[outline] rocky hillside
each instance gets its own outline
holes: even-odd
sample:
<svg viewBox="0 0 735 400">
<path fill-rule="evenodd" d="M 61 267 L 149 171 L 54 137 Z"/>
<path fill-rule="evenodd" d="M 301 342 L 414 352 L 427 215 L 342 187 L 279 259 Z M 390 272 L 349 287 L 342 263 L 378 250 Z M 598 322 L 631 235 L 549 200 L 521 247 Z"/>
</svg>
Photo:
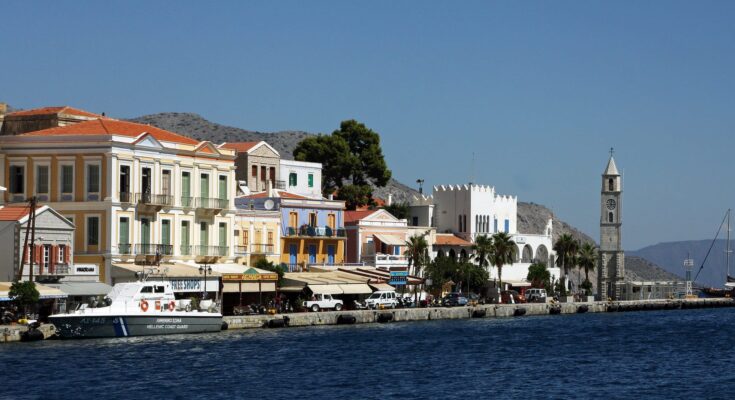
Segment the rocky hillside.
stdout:
<svg viewBox="0 0 735 400">
<path fill-rule="evenodd" d="M 699 285 L 710 287 L 722 287 L 726 281 L 727 267 L 725 255 L 727 246 L 727 240 L 719 239 L 714 243 L 710 240 L 681 241 L 660 243 L 631 252 L 629 254 L 640 256 L 661 266 L 666 270 L 679 275 L 684 275 L 683 260 L 690 257 L 694 260 L 693 277 Z M 735 260 L 731 257 L 730 263 L 731 275 L 735 272 L 734 264 Z M 730 249 L 735 248 L 735 243 L 731 242 Z M 709 251 L 709 256 L 704 260 Z"/>
</svg>

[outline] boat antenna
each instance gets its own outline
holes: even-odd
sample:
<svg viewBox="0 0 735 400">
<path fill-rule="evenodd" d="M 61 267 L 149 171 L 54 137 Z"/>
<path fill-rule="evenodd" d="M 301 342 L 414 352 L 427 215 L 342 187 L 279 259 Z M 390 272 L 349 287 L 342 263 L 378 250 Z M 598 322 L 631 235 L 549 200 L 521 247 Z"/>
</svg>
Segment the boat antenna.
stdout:
<svg viewBox="0 0 735 400">
<path fill-rule="evenodd" d="M 701 272 L 708 257 L 717 239 L 726 220 L 729 216 L 729 209 L 728 211 L 723 219 L 711 244 L 707 252 L 697 273 L 694 279 L 695 283 L 698 276 Z"/>
</svg>

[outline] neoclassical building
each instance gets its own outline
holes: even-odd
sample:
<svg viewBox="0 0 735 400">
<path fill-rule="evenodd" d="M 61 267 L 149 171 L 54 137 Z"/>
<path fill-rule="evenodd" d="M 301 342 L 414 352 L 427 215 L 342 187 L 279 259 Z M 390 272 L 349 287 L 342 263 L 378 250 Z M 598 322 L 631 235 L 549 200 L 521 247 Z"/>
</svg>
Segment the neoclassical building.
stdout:
<svg viewBox="0 0 735 400">
<path fill-rule="evenodd" d="M 99 269 L 100 280 L 110 283 L 112 264 L 144 264 L 189 261 L 223 262 L 234 261 L 234 251 L 231 241 L 234 226 L 235 168 L 233 150 L 150 126 L 100 116 L 95 119 L 21 134 L 0 137 L 0 185 L 7 187 L 3 200 L 7 202 L 19 202 L 36 195 L 40 203 L 51 206 L 76 226 L 72 255 L 75 263 L 96 265 Z"/>
</svg>

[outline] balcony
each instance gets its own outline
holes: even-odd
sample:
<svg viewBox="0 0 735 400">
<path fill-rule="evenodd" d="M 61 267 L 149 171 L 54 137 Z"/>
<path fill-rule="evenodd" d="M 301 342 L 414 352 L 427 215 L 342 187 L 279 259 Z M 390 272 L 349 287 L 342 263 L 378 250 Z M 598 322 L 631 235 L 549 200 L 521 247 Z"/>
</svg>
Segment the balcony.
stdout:
<svg viewBox="0 0 735 400">
<path fill-rule="evenodd" d="M 34 264 L 33 271 L 35 276 L 50 276 L 71 275 L 71 269 L 69 265 L 65 263 L 58 263 L 52 266 L 45 265 L 41 270 L 40 265 Z M 25 269 L 27 273 L 28 264 L 26 264 Z"/>
<path fill-rule="evenodd" d="M 228 207 L 229 200 L 225 199 L 216 198 L 196 197 L 194 200 L 194 207 L 198 210 L 217 212 Z"/>
<path fill-rule="evenodd" d="M 318 227 L 305 225 L 298 228 L 288 227 L 284 236 L 291 237 L 307 237 L 330 238 L 346 238 L 346 233 L 345 229 L 337 228 L 339 229 L 334 229 L 328 226 Z"/>
<path fill-rule="evenodd" d="M 164 207 L 171 207 L 173 204 L 173 196 L 165 194 L 139 193 L 135 193 L 135 202 L 140 208 L 145 209 L 152 209 L 157 211 Z"/>
<path fill-rule="evenodd" d="M 169 256 L 173 255 L 173 246 L 169 244 L 158 244 L 145 243 L 141 244 L 135 244 L 134 249 L 136 255 L 147 256 Z"/>
<path fill-rule="evenodd" d="M 235 254 L 238 255 L 244 255 L 249 254 L 249 246 L 247 245 L 239 245 L 235 246 Z"/>
<path fill-rule="evenodd" d="M 225 257 L 229 255 L 229 246 L 216 246 L 202 245 L 198 245 L 193 247 L 192 245 L 195 257 L 195 261 L 200 262 L 216 262 L 220 258 Z"/>
<path fill-rule="evenodd" d="M 194 200 L 195 198 L 186 196 L 188 197 L 181 197 L 181 207 L 186 208 L 193 208 L 194 206 Z"/>
<path fill-rule="evenodd" d="M 250 247 L 250 252 L 253 254 L 273 254 L 274 252 L 274 244 L 251 244 Z"/>
</svg>

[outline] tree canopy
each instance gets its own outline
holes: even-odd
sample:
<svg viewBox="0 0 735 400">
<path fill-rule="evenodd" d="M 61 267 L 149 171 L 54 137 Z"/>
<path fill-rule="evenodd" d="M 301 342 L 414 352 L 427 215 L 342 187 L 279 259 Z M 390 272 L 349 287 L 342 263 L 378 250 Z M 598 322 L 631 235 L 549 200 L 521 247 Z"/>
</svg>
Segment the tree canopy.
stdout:
<svg viewBox="0 0 735 400">
<path fill-rule="evenodd" d="M 294 158 L 299 161 L 319 162 L 323 165 L 322 176 L 322 192 L 325 197 L 337 191 L 337 198 L 346 201 L 349 208 L 372 204 L 372 185 L 382 187 L 386 185 L 392 176 L 391 172 L 387 167 L 380 144 L 380 135 L 356 120 L 347 120 L 341 122 L 339 129 L 334 131 L 331 135 L 320 135 L 308 137 L 298 144 L 294 152 Z"/>
<path fill-rule="evenodd" d="M 408 202 L 396 202 L 392 204 L 381 207 L 385 210 L 398 219 L 408 219 L 410 215 L 410 207 Z"/>
<path fill-rule="evenodd" d="M 34 306 L 40 300 L 40 295 L 34 282 L 30 281 L 25 281 L 21 282 L 14 282 L 11 287 L 8 293 L 9 297 L 27 314 L 30 307 Z"/>
</svg>

